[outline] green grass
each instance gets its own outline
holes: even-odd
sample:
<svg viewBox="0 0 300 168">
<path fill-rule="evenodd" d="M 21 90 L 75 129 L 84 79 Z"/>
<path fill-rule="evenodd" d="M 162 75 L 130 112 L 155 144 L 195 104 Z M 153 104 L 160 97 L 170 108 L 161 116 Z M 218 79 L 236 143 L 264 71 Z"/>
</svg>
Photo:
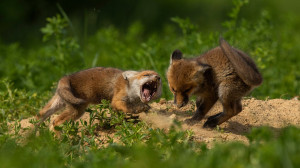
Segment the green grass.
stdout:
<svg viewBox="0 0 300 168">
<path fill-rule="evenodd" d="M 54 133 L 49 131 L 45 125 L 42 125 L 37 129 L 40 135 L 36 136 L 33 134 L 24 138 L 17 135 L 8 134 L 8 131 L 0 132 L 0 158 L 1 166 L 9 168 L 10 167 L 100 167 L 177 167 L 229 167 L 298 167 L 300 164 L 299 160 L 300 154 L 300 128 L 292 127 L 283 128 L 278 135 L 274 136 L 273 132 L 268 128 L 257 128 L 251 131 L 247 136 L 251 144 L 247 145 L 239 142 L 217 143 L 212 149 L 208 149 L 205 144 L 193 141 L 193 133 L 189 131 L 182 131 L 180 123 L 175 122 L 168 131 L 157 129 L 153 129 L 143 122 L 135 123 L 128 121 L 112 122 L 113 119 L 104 121 L 116 130 L 115 136 L 103 144 L 103 142 L 98 143 L 101 136 L 95 136 L 96 126 L 86 123 L 80 131 L 78 126 L 81 121 L 64 123 L 60 128 L 62 134 L 60 138 L 55 138 Z M 104 116 L 96 110 L 91 110 L 90 120 L 97 116 Z M 111 118 L 123 118 L 120 115 L 114 114 Z M 18 132 L 23 128 L 18 127 L 14 129 Z M 118 143 L 112 139 L 120 139 Z M 107 129 L 101 125 L 95 125 Z M 8 122 L 1 122 L 5 125 Z M 102 107 L 97 107 L 101 110 Z M 19 142 L 23 139 L 22 143 Z"/>
<path fill-rule="evenodd" d="M 54 134 L 43 124 L 38 128 L 39 136 L 22 137 L 18 134 L 22 129 L 18 121 L 24 118 L 35 115 L 51 96 L 56 86 L 56 82 L 64 75 L 84 69 L 97 66 L 114 67 L 122 69 L 141 70 L 149 69 L 157 71 L 162 77 L 163 83 L 163 97 L 169 99 L 173 98 L 169 90 L 165 74 L 169 63 L 169 57 L 173 50 L 178 49 L 182 50 L 185 57 L 194 57 L 218 45 L 219 36 L 223 36 L 231 45 L 247 52 L 256 62 L 264 77 L 263 85 L 253 91 L 252 96 L 260 99 L 271 98 L 290 98 L 300 95 L 299 43 L 300 34 L 297 28 L 298 21 L 295 17 L 277 18 L 267 10 L 260 11 L 259 17 L 250 21 L 243 18 L 239 15 L 242 8 L 247 7 L 248 1 L 234 0 L 234 5 L 227 19 L 223 21 L 221 30 L 202 31 L 201 26 L 192 22 L 187 18 L 174 17 L 169 19 L 174 23 L 167 24 L 159 31 L 149 34 L 145 32 L 145 25 L 138 21 L 131 24 L 125 31 L 111 25 L 99 29 L 96 34 L 86 37 L 84 41 L 80 40 L 75 32 L 67 15 L 61 10 L 62 15 L 58 15 L 48 18 L 46 24 L 41 30 L 44 36 L 42 44 L 31 48 L 23 48 L 18 43 L 6 44 L 0 43 L 0 159 L 1 167 L 100 167 L 155 167 L 299 167 L 300 147 L 300 128 L 290 127 L 282 129 L 280 134 L 275 136 L 268 128 L 260 128 L 252 130 L 247 136 L 250 142 L 249 146 L 238 142 L 218 144 L 211 149 L 207 149 L 206 144 L 193 142 L 193 133 L 189 131 L 182 131 L 180 123 L 175 123 L 169 131 L 158 129 L 153 129 L 143 122 L 125 121 L 124 116 L 113 112 L 112 117 L 108 117 L 105 112 L 96 112 L 92 108 L 88 110 L 92 121 L 99 120 L 97 126 L 91 122 L 80 121 L 76 122 L 70 121 L 57 128 L 62 132 L 61 138 L 55 138 Z M 95 133 L 98 128 L 115 130 L 117 135 L 99 143 L 102 139 Z M 108 101 L 94 107 L 98 109 L 109 109 Z M 14 126 L 8 125 L 13 121 L 17 121 Z M 83 128 L 79 131 L 79 122 Z"/>
<path fill-rule="evenodd" d="M 171 94 L 168 88 L 165 73 L 169 63 L 169 57 L 173 50 L 180 49 L 183 51 L 185 57 L 193 57 L 217 46 L 219 37 L 222 36 L 233 46 L 245 51 L 255 60 L 264 77 L 263 85 L 256 89 L 251 96 L 263 99 L 267 97 L 274 98 L 282 97 L 285 98 L 290 98 L 300 94 L 300 71 L 297 65 L 299 61 L 299 43 L 300 35 L 297 29 L 297 20 L 292 17 L 287 17 L 283 19 L 275 18 L 266 10 L 261 11 L 259 17 L 255 20 L 248 21 L 239 16 L 240 11 L 247 6 L 247 1 L 234 0 L 234 6 L 228 16 L 228 19 L 223 21 L 223 26 L 221 31 L 212 30 L 209 33 L 201 31 L 201 26 L 191 22 L 188 18 L 185 19 L 177 17 L 169 18 L 174 24 L 167 24 L 159 31 L 150 34 L 146 34 L 144 25 L 137 21 L 131 24 L 126 31 L 120 30 L 112 25 L 99 29 L 95 34 L 80 41 L 78 37 L 74 32 L 74 27 L 70 26 L 71 22 L 64 12 L 62 11 L 63 16 L 59 15 L 47 18 L 47 24 L 41 30 L 44 36 L 42 45 L 31 48 L 22 48 L 16 43 L 7 45 L 0 43 L 0 51 L 2 60 L 0 63 L 0 78 L 3 79 L 7 78 L 14 83 L 15 87 L 28 90 L 35 92 L 40 92 L 49 91 L 54 82 L 57 82 L 63 75 L 75 72 L 83 69 L 97 66 L 114 67 L 122 69 L 142 70 L 149 69 L 159 72 L 163 80 L 163 97 L 171 98 Z"/>
</svg>

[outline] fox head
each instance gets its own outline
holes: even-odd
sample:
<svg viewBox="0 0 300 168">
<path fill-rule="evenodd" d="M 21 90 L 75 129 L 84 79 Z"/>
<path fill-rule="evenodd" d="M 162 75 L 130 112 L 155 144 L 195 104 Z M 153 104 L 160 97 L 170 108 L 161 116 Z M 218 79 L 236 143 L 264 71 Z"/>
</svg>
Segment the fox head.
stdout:
<svg viewBox="0 0 300 168">
<path fill-rule="evenodd" d="M 145 103 L 150 102 L 148 101 L 154 100 L 160 97 L 162 92 L 161 80 L 159 74 L 154 71 L 146 70 L 148 71 L 140 71 L 142 72 L 134 71 L 125 71 L 122 73 L 123 77 L 127 82 L 128 80 L 127 87 L 127 91 L 130 98 L 139 97 L 142 102 Z"/>
<path fill-rule="evenodd" d="M 174 103 L 177 104 L 177 107 L 180 108 L 184 106 L 188 103 L 189 99 L 189 98 L 192 94 L 201 92 L 204 88 L 205 81 L 206 79 L 204 74 L 205 74 L 207 70 L 211 69 L 210 65 L 200 64 L 195 60 L 191 59 L 183 59 L 182 57 L 182 53 L 180 50 L 176 50 L 171 54 L 170 64 L 167 72 L 167 76 L 169 87 L 174 96 Z"/>
</svg>

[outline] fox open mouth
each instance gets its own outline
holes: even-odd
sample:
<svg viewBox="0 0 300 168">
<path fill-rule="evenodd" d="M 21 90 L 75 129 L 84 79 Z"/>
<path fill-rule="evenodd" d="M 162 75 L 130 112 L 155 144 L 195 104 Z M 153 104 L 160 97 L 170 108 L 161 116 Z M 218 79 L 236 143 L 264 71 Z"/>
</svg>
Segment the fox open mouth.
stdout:
<svg viewBox="0 0 300 168">
<path fill-rule="evenodd" d="M 141 100 L 144 102 L 149 102 L 153 97 L 156 94 L 158 86 L 158 82 L 156 81 L 149 81 L 145 83 L 144 83 L 141 88 Z"/>
</svg>

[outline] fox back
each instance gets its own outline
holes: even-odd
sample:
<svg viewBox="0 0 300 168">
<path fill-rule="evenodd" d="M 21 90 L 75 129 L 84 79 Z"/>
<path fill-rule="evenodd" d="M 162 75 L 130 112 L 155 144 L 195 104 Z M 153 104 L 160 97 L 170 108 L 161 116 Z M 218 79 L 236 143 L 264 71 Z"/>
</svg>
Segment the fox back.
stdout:
<svg viewBox="0 0 300 168">
<path fill-rule="evenodd" d="M 182 58 L 182 54 L 180 50 L 176 50 L 172 53 L 169 67 L 167 72 L 167 76 L 170 90 L 174 95 L 174 101 L 179 108 L 187 104 L 189 100 L 190 95 L 197 95 L 198 97 L 196 103 L 197 107 L 196 115 L 192 118 L 202 119 L 204 116 L 218 99 L 222 102 L 224 109 L 224 113 L 221 114 L 226 117 L 215 117 L 214 121 L 209 122 L 208 125 L 213 126 L 220 124 L 238 113 L 242 110 L 240 100 L 255 87 L 259 86 L 262 82 L 262 77 L 257 68 L 253 60 L 243 52 L 230 46 L 224 39 L 220 38 L 220 46 L 217 47 L 197 57 L 189 59 Z"/>
</svg>

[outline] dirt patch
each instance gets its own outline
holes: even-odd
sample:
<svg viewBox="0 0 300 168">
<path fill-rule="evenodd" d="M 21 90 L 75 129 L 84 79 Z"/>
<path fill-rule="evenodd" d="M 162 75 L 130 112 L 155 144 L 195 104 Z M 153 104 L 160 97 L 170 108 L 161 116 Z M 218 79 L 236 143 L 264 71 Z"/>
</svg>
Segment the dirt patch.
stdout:
<svg viewBox="0 0 300 168">
<path fill-rule="evenodd" d="M 245 134 L 249 132 L 251 128 L 263 126 L 267 126 L 276 132 L 282 128 L 291 125 L 300 126 L 300 101 L 296 99 L 290 100 L 277 99 L 267 100 L 246 99 L 242 101 L 243 107 L 243 111 L 238 115 L 232 118 L 226 122 L 220 125 L 218 129 L 214 129 L 202 128 L 202 127 L 208 116 L 218 113 L 222 111 L 222 107 L 220 103 L 215 104 L 215 105 L 203 120 L 193 125 L 188 125 L 183 122 L 182 127 L 186 130 L 188 129 L 194 131 L 194 138 L 196 141 L 205 142 L 209 144 L 216 141 L 231 141 L 235 140 L 247 143 L 248 142 Z M 172 101 L 161 100 L 159 103 L 151 103 L 152 109 L 147 113 L 140 113 L 139 118 L 155 128 L 162 128 L 168 130 L 172 124 L 174 119 L 182 121 L 191 117 L 196 109 L 195 103 L 191 102 L 183 108 L 179 109 L 174 106 Z M 25 119 L 20 122 L 22 128 L 28 127 L 32 129 L 32 124 L 29 123 L 30 119 Z M 88 112 L 81 118 L 88 121 L 89 117 Z M 113 134 L 112 132 L 102 132 L 101 135 L 108 135 Z"/>
<path fill-rule="evenodd" d="M 270 127 L 272 130 L 277 131 L 282 128 L 291 125 L 300 126 L 300 101 L 296 99 L 292 100 L 274 99 L 265 101 L 252 99 L 247 99 L 242 101 L 243 107 L 243 111 L 238 115 L 232 118 L 226 122 L 220 125 L 218 129 L 214 129 L 202 128 L 203 124 L 209 116 L 216 114 L 222 111 L 222 106 L 219 102 L 212 108 L 204 119 L 193 125 L 188 125 L 183 122 L 183 129 L 188 129 L 193 130 L 196 140 L 203 141 L 208 143 L 214 141 L 229 141 L 236 140 L 244 142 L 248 142 L 245 134 L 249 132 L 251 128 L 255 127 L 266 126 Z M 165 102 L 164 101 L 160 103 L 152 103 L 152 112 L 147 114 L 143 113 L 139 116 L 154 127 L 164 128 L 168 129 L 174 118 L 180 121 L 190 118 L 193 114 L 196 108 L 194 103 L 190 103 L 185 107 L 181 109 L 176 108 L 171 101 Z"/>
</svg>

